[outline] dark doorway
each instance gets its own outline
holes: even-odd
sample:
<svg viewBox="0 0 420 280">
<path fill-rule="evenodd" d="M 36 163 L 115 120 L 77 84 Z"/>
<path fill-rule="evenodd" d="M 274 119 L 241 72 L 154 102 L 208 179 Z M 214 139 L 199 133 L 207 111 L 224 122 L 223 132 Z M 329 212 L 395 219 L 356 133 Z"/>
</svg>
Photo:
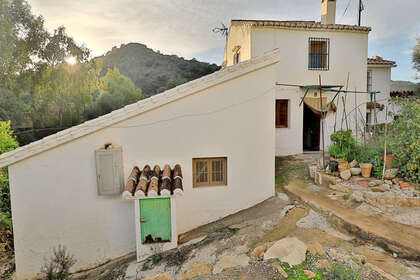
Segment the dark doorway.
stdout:
<svg viewBox="0 0 420 280">
<path fill-rule="evenodd" d="M 303 151 L 320 151 L 320 120 L 321 116 L 315 113 L 305 104 L 304 105 L 303 130 Z"/>
</svg>

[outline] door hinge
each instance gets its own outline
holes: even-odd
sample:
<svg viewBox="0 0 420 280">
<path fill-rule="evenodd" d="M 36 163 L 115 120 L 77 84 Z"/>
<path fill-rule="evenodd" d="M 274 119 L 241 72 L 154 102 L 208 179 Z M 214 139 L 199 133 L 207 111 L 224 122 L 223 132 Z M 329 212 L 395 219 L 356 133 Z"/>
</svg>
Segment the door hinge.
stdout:
<svg viewBox="0 0 420 280">
<path fill-rule="evenodd" d="M 143 223 L 147 222 L 147 219 L 146 218 L 142 218 L 141 217 L 140 222 Z"/>
</svg>

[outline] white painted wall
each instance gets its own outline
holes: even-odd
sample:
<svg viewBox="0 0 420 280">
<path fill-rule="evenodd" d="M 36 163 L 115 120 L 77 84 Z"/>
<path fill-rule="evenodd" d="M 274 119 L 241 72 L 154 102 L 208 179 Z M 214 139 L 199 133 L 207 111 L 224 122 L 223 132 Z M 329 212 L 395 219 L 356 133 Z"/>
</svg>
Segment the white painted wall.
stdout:
<svg viewBox="0 0 420 280">
<path fill-rule="evenodd" d="M 342 32 L 299 30 L 263 27 L 265 28 L 252 28 L 251 37 L 251 57 L 259 56 L 270 50 L 278 48 L 283 58 L 277 65 L 277 82 L 282 83 L 304 85 L 319 85 L 319 75 L 321 75 L 323 85 L 347 85 L 348 72 L 349 78 L 348 90 L 366 91 L 367 75 L 368 34 L 357 32 Z M 296 108 L 300 98 L 303 97 L 304 92 L 298 88 L 297 89 L 289 88 L 277 92 L 277 98 L 282 99 L 284 95 L 292 101 L 290 129 L 276 129 L 276 155 L 282 155 L 297 154 L 303 151 L 302 143 L 303 127 L 303 108 Z M 330 38 L 330 66 L 328 71 L 318 71 L 308 70 L 309 48 L 308 41 L 310 37 L 325 38 Z M 346 108 L 349 113 L 355 106 L 356 101 L 358 105 L 367 102 L 368 94 L 358 94 L 355 101 L 355 93 L 348 93 L 346 101 Z M 329 115 L 326 120 L 325 135 L 326 146 L 330 145 L 329 135 L 334 132 L 335 116 Z M 356 125 L 356 110 L 348 116 L 349 129 L 353 129 L 355 135 Z M 337 126 L 340 130 L 343 111 L 343 104 L 340 97 L 337 114 Z M 328 101 L 332 100 L 334 93 L 323 93 L 328 97 Z M 366 111 L 365 106 L 360 106 L 362 113 L 364 116 Z M 358 118 L 358 127 L 361 126 L 359 113 Z"/>
<path fill-rule="evenodd" d="M 136 250 L 135 216 L 132 201 L 123 201 L 121 196 L 109 197 L 99 197 L 97 193 L 94 151 L 108 141 L 122 146 L 125 178 L 129 176 L 134 164 L 142 167 L 146 164 L 181 164 L 184 178 L 184 195 L 176 200 L 178 234 L 182 233 L 259 203 L 274 194 L 274 165 L 275 141 L 274 118 L 274 86 L 276 78 L 275 64 L 265 67 L 137 116 L 18 162 L 9 166 L 16 259 L 16 275 L 18 280 L 29 278 L 38 272 L 45 257 L 50 256 L 52 248 L 60 244 L 66 245 L 77 260 L 76 270 L 90 267 Z M 192 188 L 192 158 L 226 156 L 228 160 L 228 186 L 220 187 Z M 203 116 L 197 114 L 214 112 Z M 179 117 L 187 113 L 190 117 Z M 149 124 L 161 120 L 161 123 Z"/>
<path fill-rule="evenodd" d="M 245 25 L 232 22 L 232 26 L 230 27 L 228 39 L 227 38 L 225 49 L 224 56 L 222 64 L 229 66 L 233 65 L 233 59 L 234 55 L 233 48 L 236 46 L 240 46 L 240 56 L 239 58 L 240 62 L 251 59 L 251 25 Z"/>
<path fill-rule="evenodd" d="M 372 71 L 372 91 L 377 91 L 381 92 L 376 94 L 376 98 L 377 102 L 386 106 L 387 106 L 390 98 L 391 84 L 391 67 L 368 66 L 368 71 Z M 377 123 L 385 123 L 386 117 L 386 111 L 385 109 L 382 111 L 377 110 L 376 113 Z M 388 122 L 392 120 L 392 117 L 388 116 Z M 374 123 L 373 118 L 371 117 L 370 123 Z M 373 116 L 373 110 L 371 115 Z M 391 107 L 388 108 L 391 109 Z"/>
</svg>

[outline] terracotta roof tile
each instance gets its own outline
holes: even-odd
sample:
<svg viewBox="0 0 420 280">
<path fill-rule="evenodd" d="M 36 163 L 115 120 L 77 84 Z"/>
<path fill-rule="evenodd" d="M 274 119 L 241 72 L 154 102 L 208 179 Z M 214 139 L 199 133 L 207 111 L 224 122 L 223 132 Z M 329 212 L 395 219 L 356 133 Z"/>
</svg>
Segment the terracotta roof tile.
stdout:
<svg viewBox="0 0 420 280">
<path fill-rule="evenodd" d="M 295 28 L 314 29 L 346 31 L 371 32 L 371 27 L 353 25 L 333 24 L 322 24 L 321 22 L 311 21 L 286 21 L 264 20 L 244 20 L 238 19 L 240 20 L 232 20 L 232 23 L 246 24 L 250 24 L 251 26 L 262 27 L 274 27 Z"/>
<path fill-rule="evenodd" d="M 368 65 L 385 65 L 396 66 L 396 62 L 394 61 L 386 60 L 379 56 L 373 56 L 372 58 L 368 58 Z"/>
<path fill-rule="evenodd" d="M 166 165 L 162 171 L 159 165 L 154 166 L 153 171 L 148 164 L 140 171 L 139 167 L 134 167 L 128 179 L 122 195 L 124 199 L 131 199 L 149 197 L 169 196 L 183 193 L 183 181 L 181 166 L 177 163 L 172 171 L 169 165 Z"/>
</svg>

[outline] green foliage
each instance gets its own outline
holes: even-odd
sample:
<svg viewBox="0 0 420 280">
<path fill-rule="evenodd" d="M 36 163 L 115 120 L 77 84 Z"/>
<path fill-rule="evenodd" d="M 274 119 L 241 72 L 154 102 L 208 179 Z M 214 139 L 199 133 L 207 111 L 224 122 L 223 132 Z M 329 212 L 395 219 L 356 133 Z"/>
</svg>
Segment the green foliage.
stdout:
<svg viewBox="0 0 420 280">
<path fill-rule="evenodd" d="M 396 121 L 392 122 L 389 129 L 389 145 L 392 149 L 394 157 L 393 164 L 395 167 L 399 168 L 399 175 L 413 182 L 420 183 L 420 99 L 411 99 L 407 100 L 399 100 L 399 104 L 401 105 L 401 110 Z"/>
<path fill-rule="evenodd" d="M 420 36 L 418 37 L 417 38 L 417 43 L 413 50 L 413 59 L 414 69 L 418 72 L 420 72 Z"/>
<path fill-rule="evenodd" d="M 117 67 L 122 74 L 130 78 L 138 88 L 141 88 L 145 97 L 147 97 L 171 88 L 188 81 L 193 80 L 214 72 L 221 68 L 214 64 L 200 62 L 195 59 L 188 60 L 174 55 L 165 55 L 154 51 L 143 44 L 135 43 L 122 45 L 119 48 L 115 47 L 104 56 L 96 58 L 95 60 L 102 60 L 104 65 L 104 69 L 102 73 L 104 75 L 107 69 Z"/>
<path fill-rule="evenodd" d="M 329 153 L 331 157 L 338 158 L 342 158 L 346 160 L 346 161 L 350 161 L 354 159 L 356 148 L 357 150 L 357 144 L 356 140 L 352 136 L 352 130 L 343 130 L 341 131 L 337 131 L 336 133 L 332 134 L 330 138 L 333 143 L 329 148 Z"/>
<path fill-rule="evenodd" d="M 349 200 L 350 197 L 349 194 L 344 194 L 343 197 L 344 200 Z"/>
<path fill-rule="evenodd" d="M 114 69 L 109 69 L 104 77 L 100 78 L 99 87 L 99 95 L 95 101 L 95 109 L 94 109 L 96 116 L 105 114 L 129 104 L 136 102 L 141 99 L 142 95 L 142 91 L 136 87 L 132 81 L 127 77 L 121 74 L 117 68 L 112 68 Z"/>
<path fill-rule="evenodd" d="M 5 121 L 0 121 L 0 154 L 8 152 L 15 149 L 19 146 L 14 136 L 13 135 L 13 131 L 11 130 L 10 121 L 4 122 Z"/>
<path fill-rule="evenodd" d="M 58 245 L 58 247 L 53 249 L 53 255 L 48 261 L 47 258 L 41 268 L 41 272 L 45 277 L 46 280 L 65 280 L 70 279 L 70 269 L 76 262 L 73 256 L 69 254 L 65 246 Z"/>
</svg>

